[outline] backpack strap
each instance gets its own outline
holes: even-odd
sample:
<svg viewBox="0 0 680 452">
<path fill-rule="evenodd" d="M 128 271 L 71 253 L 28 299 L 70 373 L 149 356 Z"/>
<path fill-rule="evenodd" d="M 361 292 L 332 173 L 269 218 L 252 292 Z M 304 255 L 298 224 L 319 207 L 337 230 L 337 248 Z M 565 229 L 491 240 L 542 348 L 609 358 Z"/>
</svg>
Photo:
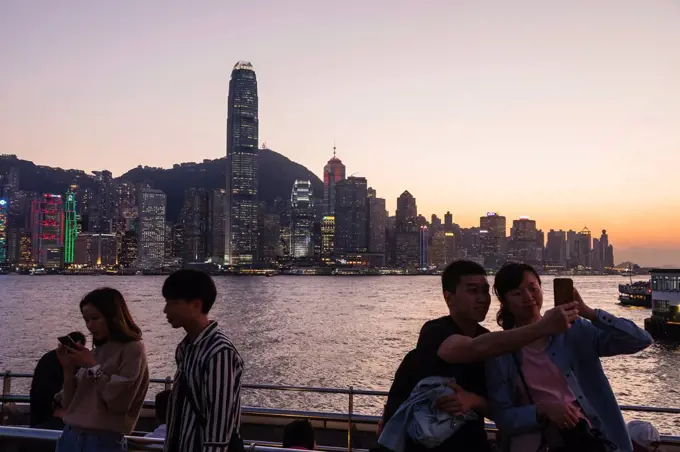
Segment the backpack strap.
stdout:
<svg viewBox="0 0 680 452">
<path fill-rule="evenodd" d="M 511 355 L 517 369 L 518 374 L 520 378 L 530 404 L 535 405 L 525 378 L 518 358 L 516 353 L 512 353 Z M 545 435 L 545 427 L 540 424 L 541 443 L 538 448 L 538 452 L 545 450 L 547 450 L 547 441 Z"/>
</svg>

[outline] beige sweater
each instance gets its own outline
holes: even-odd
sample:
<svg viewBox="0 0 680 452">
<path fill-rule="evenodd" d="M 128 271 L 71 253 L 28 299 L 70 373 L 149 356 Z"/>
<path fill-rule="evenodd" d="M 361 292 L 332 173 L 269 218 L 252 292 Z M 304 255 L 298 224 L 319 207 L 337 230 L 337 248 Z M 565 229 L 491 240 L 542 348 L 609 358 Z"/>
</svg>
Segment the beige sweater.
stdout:
<svg viewBox="0 0 680 452">
<path fill-rule="evenodd" d="M 98 379 L 94 380 L 87 375 L 87 369 L 82 369 L 77 373 L 75 385 L 73 389 L 66 383 L 63 391 L 61 403 L 65 411 L 63 418 L 65 424 L 87 429 L 113 431 L 128 435 L 132 432 L 138 419 L 149 385 L 149 374 L 144 344 L 140 340 L 127 343 L 110 342 L 94 349 L 95 360 L 101 366 L 102 374 Z"/>
</svg>

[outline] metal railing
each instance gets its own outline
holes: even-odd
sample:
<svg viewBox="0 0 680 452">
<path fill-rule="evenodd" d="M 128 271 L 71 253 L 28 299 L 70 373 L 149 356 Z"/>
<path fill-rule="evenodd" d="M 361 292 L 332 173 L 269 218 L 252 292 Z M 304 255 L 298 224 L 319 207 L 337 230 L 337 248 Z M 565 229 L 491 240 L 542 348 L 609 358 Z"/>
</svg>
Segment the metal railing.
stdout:
<svg viewBox="0 0 680 452">
<path fill-rule="evenodd" d="M 348 413 L 330 412 L 320 412 L 292 410 L 246 406 L 242 407 L 242 414 L 248 416 L 265 416 L 283 418 L 305 418 L 312 420 L 324 422 L 325 427 L 327 422 L 347 423 L 347 451 L 352 452 L 352 427 L 356 424 L 368 424 L 377 425 L 381 416 L 354 413 L 354 396 L 363 396 L 384 397 L 388 396 L 388 391 L 349 388 L 336 388 L 262 384 L 243 384 L 242 389 L 311 393 L 348 395 Z M 0 426 L 4 423 L 6 409 L 5 405 L 11 403 L 30 403 L 30 395 L 11 395 L 11 384 L 12 378 L 33 378 L 33 373 L 14 373 L 7 371 L 0 375 L 3 379 L 0 409 Z M 627 411 L 680 415 L 680 408 L 674 408 L 633 405 L 620 405 L 620 410 Z M 149 381 L 154 384 L 163 384 L 167 390 L 172 387 L 172 377 L 168 377 L 161 379 L 153 378 Z M 664 436 L 665 440 L 680 445 L 680 436 Z M 144 402 L 144 408 L 153 408 L 155 402 L 148 400 Z M 486 428 L 495 429 L 494 423 L 488 423 Z"/>
<path fill-rule="evenodd" d="M 25 441 L 38 441 L 55 443 L 61 434 L 61 431 L 35 429 L 33 428 L 0 426 L 0 451 L 2 447 L 3 440 L 8 440 L 18 443 Z M 129 451 L 157 450 L 164 444 L 164 440 L 156 438 L 149 438 L 137 436 L 126 436 L 128 443 Z M 245 440 L 244 445 L 247 452 L 299 452 L 299 450 L 283 448 L 281 443 L 270 442 L 250 441 Z M 345 448 L 322 446 L 318 446 L 316 450 L 327 452 L 343 452 Z M 354 452 L 367 452 L 367 449 L 354 449 Z"/>
</svg>

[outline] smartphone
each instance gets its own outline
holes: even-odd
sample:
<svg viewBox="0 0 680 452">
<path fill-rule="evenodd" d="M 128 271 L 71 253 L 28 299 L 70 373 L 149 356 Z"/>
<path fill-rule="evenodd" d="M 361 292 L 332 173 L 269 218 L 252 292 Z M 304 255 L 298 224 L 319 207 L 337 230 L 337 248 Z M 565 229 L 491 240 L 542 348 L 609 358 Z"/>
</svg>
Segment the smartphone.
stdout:
<svg viewBox="0 0 680 452">
<path fill-rule="evenodd" d="M 553 281 L 554 291 L 554 295 L 555 307 L 563 304 L 569 303 L 574 301 L 574 291 L 573 280 L 569 278 L 556 278 Z"/>
<path fill-rule="evenodd" d="M 76 343 L 73 340 L 70 336 L 66 335 L 66 336 L 59 337 L 58 340 L 60 343 L 66 347 L 73 349 L 77 349 Z"/>
</svg>

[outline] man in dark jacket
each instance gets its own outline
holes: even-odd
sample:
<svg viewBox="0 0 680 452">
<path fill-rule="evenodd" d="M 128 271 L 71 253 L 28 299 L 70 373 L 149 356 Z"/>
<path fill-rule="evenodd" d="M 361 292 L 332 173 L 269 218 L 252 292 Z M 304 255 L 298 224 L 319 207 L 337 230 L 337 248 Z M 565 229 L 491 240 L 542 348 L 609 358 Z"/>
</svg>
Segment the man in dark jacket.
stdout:
<svg viewBox="0 0 680 452">
<path fill-rule="evenodd" d="M 54 396 L 63 388 L 63 369 L 59 361 L 55 349 L 43 355 L 39 361 L 35 369 L 30 392 L 30 427 L 36 427 L 52 421 L 54 406 L 53 402 Z M 84 346 L 86 342 L 85 336 L 79 332 L 73 332 L 68 335 L 74 342 Z"/>
</svg>

